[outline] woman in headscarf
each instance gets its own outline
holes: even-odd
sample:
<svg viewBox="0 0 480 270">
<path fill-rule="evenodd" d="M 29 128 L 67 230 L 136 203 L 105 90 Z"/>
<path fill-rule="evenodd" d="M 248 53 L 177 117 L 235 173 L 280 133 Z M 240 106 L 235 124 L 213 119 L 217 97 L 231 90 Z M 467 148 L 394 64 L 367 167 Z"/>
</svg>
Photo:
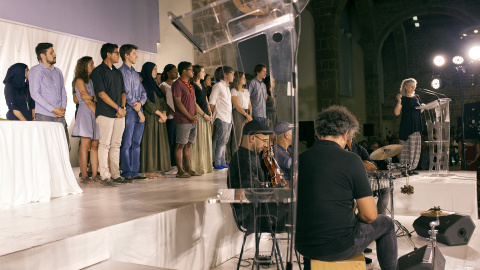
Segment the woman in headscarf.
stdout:
<svg viewBox="0 0 480 270">
<path fill-rule="evenodd" d="M 11 120 L 34 121 L 35 107 L 35 103 L 30 94 L 28 82 L 28 65 L 21 63 L 16 63 L 9 68 L 3 82 L 5 86 L 4 90 L 6 102 L 8 107 L 7 119 Z"/>
<path fill-rule="evenodd" d="M 147 178 L 153 178 L 164 177 L 163 172 L 171 170 L 170 152 L 166 122 L 168 109 L 164 94 L 155 81 L 157 73 L 157 66 L 151 62 L 146 62 L 143 66 L 141 71 L 142 83 L 147 94 L 147 100 L 144 106 L 145 122 L 145 126 L 142 140 L 140 148 L 141 149 L 140 158 L 140 172 L 145 172 Z"/>
</svg>

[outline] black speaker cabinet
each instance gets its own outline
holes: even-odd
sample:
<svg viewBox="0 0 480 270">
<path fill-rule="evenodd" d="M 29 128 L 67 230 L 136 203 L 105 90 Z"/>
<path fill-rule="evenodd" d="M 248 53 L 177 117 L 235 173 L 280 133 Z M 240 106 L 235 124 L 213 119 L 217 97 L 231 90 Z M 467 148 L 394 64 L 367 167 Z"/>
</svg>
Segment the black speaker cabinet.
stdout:
<svg viewBox="0 0 480 270">
<path fill-rule="evenodd" d="M 432 248 L 430 245 L 426 245 L 405 255 L 399 258 L 398 261 L 399 270 L 428 270 L 433 269 L 433 261 L 431 255 Z M 435 270 L 444 270 L 446 261 L 443 255 L 437 247 L 435 249 Z"/>
<path fill-rule="evenodd" d="M 470 216 L 459 215 L 454 213 L 453 215 L 445 216 L 439 218 L 441 224 L 434 229 L 438 230 L 437 241 L 446 245 L 451 246 L 464 245 L 468 244 L 472 235 L 476 227 L 472 220 Z M 437 218 L 421 216 L 414 221 L 413 226 L 418 235 L 427 238 L 429 238 L 428 230 L 430 230 L 429 222 L 435 221 Z"/>
<path fill-rule="evenodd" d="M 363 135 L 366 137 L 374 136 L 374 124 L 365 123 L 363 126 Z"/>
</svg>

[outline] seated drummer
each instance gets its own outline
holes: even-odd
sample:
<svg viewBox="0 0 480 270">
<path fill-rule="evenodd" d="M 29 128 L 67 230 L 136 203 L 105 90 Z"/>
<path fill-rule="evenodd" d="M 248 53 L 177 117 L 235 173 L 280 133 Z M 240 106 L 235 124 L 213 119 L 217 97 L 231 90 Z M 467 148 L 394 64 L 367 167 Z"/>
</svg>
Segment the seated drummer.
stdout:
<svg viewBox="0 0 480 270">
<path fill-rule="evenodd" d="M 376 163 L 371 159 L 369 154 L 367 150 L 363 147 L 360 145 L 353 142 L 353 138 L 350 138 L 345 147 L 346 150 L 353 152 L 359 156 L 364 164 L 365 167 L 368 172 L 373 172 L 377 170 Z"/>
<path fill-rule="evenodd" d="M 322 111 L 318 116 L 315 122 L 315 129 L 319 139 L 314 145 L 299 156 L 296 237 L 296 248 L 304 257 L 325 261 L 334 261 L 350 259 L 358 255 L 375 240 L 377 245 L 377 256 L 381 269 L 397 269 L 397 244 L 394 223 L 388 216 L 378 215 L 364 165 L 359 157 L 355 154 L 344 150 L 346 143 L 358 130 L 359 125 L 357 120 L 345 107 L 333 106 Z M 355 200 L 357 205 L 358 213 L 354 212 Z"/>
<path fill-rule="evenodd" d="M 365 148 L 353 142 L 352 137 L 347 143 L 345 147 L 346 150 L 356 153 L 361 159 L 363 163 L 368 174 L 373 173 L 375 177 L 377 177 L 378 176 L 374 173 L 377 169 L 376 164 L 370 157 L 370 156 Z M 377 190 L 375 194 L 378 198 L 377 205 L 377 214 L 386 214 L 387 207 L 389 198 L 389 187 Z M 376 178 L 373 180 L 376 181 Z"/>
<path fill-rule="evenodd" d="M 243 136 L 241 145 L 233 155 L 229 164 L 227 179 L 227 184 L 228 188 L 262 188 L 270 186 L 270 182 L 269 175 L 264 164 L 263 159 L 267 152 L 266 150 L 269 145 L 269 138 L 273 131 L 266 125 L 256 120 L 253 120 L 245 124 L 242 132 Z M 270 227 L 272 221 L 273 228 L 278 230 L 283 229 L 287 216 L 289 206 L 285 204 L 268 203 L 270 204 L 262 204 L 262 214 L 272 216 L 272 218 L 266 219 L 262 219 L 262 228 Z M 236 213 L 237 218 L 237 222 L 241 222 L 243 227 L 246 228 L 248 233 L 252 233 L 254 228 L 253 204 L 238 204 L 234 203 L 232 205 Z"/>
</svg>

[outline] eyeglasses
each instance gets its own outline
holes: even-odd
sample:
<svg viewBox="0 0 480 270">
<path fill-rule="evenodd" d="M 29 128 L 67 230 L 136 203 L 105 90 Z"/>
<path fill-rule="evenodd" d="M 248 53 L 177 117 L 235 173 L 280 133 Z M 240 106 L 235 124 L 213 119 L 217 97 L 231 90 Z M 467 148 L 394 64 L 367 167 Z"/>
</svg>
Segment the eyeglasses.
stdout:
<svg viewBox="0 0 480 270">
<path fill-rule="evenodd" d="M 262 141 L 266 144 L 268 144 L 269 140 L 270 139 L 263 139 L 259 137 L 256 135 L 254 135 L 256 138 Z"/>
</svg>

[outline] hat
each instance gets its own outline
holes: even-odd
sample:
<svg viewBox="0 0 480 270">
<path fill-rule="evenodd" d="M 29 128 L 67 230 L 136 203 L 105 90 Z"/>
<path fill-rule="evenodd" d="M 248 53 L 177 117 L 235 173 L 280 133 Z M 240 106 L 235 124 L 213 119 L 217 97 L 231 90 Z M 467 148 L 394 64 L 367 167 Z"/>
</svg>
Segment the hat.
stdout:
<svg viewBox="0 0 480 270">
<path fill-rule="evenodd" d="M 275 134 L 279 135 L 285 133 L 290 130 L 292 130 L 289 123 L 287 122 L 277 122 L 274 127 L 273 130 L 275 133 Z"/>
<path fill-rule="evenodd" d="M 253 120 L 245 124 L 242 134 L 245 135 L 264 134 L 273 134 L 273 131 L 266 125 L 256 120 Z"/>
</svg>

